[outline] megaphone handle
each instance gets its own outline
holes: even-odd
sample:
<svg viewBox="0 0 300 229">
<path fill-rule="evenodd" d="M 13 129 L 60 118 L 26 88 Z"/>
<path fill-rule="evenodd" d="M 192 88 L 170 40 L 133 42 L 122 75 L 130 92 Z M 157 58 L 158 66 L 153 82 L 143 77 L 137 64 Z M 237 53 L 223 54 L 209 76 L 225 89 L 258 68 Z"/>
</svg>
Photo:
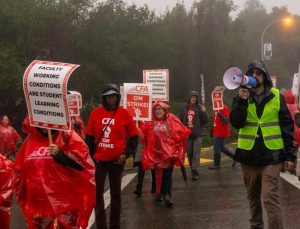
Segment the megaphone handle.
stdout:
<svg viewBox="0 0 300 229">
<path fill-rule="evenodd" d="M 249 95 L 249 89 L 247 87 L 243 86 L 242 85 L 239 91 L 239 97 L 243 99 L 248 99 Z"/>
</svg>

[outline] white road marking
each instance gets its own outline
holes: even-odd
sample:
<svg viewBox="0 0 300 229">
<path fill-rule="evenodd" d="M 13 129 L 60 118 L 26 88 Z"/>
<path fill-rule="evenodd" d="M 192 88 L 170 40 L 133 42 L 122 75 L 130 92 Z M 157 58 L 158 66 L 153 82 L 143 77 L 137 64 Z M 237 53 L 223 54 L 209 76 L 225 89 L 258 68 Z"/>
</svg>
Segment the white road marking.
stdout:
<svg viewBox="0 0 300 229">
<path fill-rule="evenodd" d="M 299 182 L 298 177 L 287 172 L 285 173 L 280 173 L 280 176 L 285 180 L 297 188 L 300 189 L 300 180 Z"/>
<path fill-rule="evenodd" d="M 138 173 L 129 173 L 131 174 L 126 174 L 126 175 L 122 177 L 121 190 L 123 190 L 137 174 Z M 110 189 L 108 189 L 104 194 L 104 198 L 105 210 L 110 204 L 110 199 L 111 201 L 110 193 Z M 95 212 L 94 209 L 91 215 L 88 223 L 88 227 L 86 228 L 91 228 L 95 221 Z"/>
</svg>

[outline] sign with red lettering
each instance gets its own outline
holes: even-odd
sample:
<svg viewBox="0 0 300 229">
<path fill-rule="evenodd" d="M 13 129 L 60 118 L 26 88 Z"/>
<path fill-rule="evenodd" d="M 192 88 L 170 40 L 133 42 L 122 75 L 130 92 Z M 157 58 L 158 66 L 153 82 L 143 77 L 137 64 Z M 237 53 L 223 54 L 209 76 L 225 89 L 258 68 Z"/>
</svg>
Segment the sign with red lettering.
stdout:
<svg viewBox="0 0 300 229">
<path fill-rule="evenodd" d="M 153 101 L 159 101 L 157 100 L 164 101 L 169 101 L 169 70 L 167 69 L 156 69 L 154 70 L 143 70 L 143 83 L 152 84 L 153 88 L 152 97 Z"/>
<path fill-rule="evenodd" d="M 134 120 L 141 121 L 151 121 L 152 111 L 152 85 L 150 84 L 127 83 L 124 83 L 124 106 L 132 116 Z"/>
<path fill-rule="evenodd" d="M 61 130 L 71 130 L 71 125 L 67 100 L 67 83 L 69 78 L 72 73 L 79 65 L 56 62 L 34 60 L 27 68 L 23 77 L 23 85 L 28 111 L 29 119 L 32 126 Z"/>
<path fill-rule="evenodd" d="M 217 110 L 223 109 L 224 106 L 223 101 L 223 93 L 225 89 L 225 87 L 223 86 L 216 86 L 212 93 L 212 99 L 213 109 L 214 111 Z"/>
<path fill-rule="evenodd" d="M 68 94 L 67 97 L 69 111 L 69 115 L 72 117 L 73 116 L 78 116 L 80 115 L 79 104 L 78 95 L 74 94 Z"/>
<path fill-rule="evenodd" d="M 83 104 L 82 100 L 82 96 L 80 92 L 74 91 L 68 91 L 70 94 L 75 95 L 76 95 L 78 100 L 78 104 L 79 108 L 82 108 L 82 102 Z"/>
</svg>

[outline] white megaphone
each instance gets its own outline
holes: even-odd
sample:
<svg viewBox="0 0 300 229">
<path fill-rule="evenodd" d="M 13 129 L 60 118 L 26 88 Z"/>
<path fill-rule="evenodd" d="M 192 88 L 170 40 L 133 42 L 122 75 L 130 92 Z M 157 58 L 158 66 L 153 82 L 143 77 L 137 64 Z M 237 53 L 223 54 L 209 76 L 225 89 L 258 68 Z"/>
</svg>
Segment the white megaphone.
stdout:
<svg viewBox="0 0 300 229">
<path fill-rule="evenodd" d="M 240 69 L 237 67 L 229 67 L 225 72 L 223 76 L 223 82 L 226 88 L 230 90 L 233 90 L 239 87 L 251 88 L 255 88 L 257 85 L 257 79 L 251 76 L 247 76 L 242 73 L 241 69 Z"/>
</svg>

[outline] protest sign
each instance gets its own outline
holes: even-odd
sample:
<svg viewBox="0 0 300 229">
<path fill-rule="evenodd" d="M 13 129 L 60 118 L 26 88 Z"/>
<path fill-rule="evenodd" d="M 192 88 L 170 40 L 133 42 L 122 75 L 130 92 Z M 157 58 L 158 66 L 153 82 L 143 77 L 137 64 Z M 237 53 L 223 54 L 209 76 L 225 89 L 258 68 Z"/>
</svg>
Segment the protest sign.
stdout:
<svg viewBox="0 0 300 229">
<path fill-rule="evenodd" d="M 157 69 L 155 70 L 144 70 L 143 73 L 143 83 L 148 84 L 152 84 L 152 100 L 155 101 L 161 100 L 162 101 L 169 101 L 169 70 L 167 69 Z"/>
<path fill-rule="evenodd" d="M 69 78 L 72 73 L 79 65 L 56 62 L 34 60 L 27 68 L 23 77 L 23 85 L 28 111 L 29 120 L 31 125 L 34 126 L 60 130 L 70 130 L 71 126 L 67 102 L 67 83 Z"/>
<path fill-rule="evenodd" d="M 132 116 L 134 120 L 141 121 L 151 121 L 152 111 L 152 100 L 151 96 L 152 92 L 152 85 L 150 84 L 128 83 L 124 83 L 124 103 L 125 107 Z"/>
<path fill-rule="evenodd" d="M 274 76 L 270 76 L 273 86 L 274 87 L 276 88 L 277 86 L 277 76 L 273 75 Z"/>
<path fill-rule="evenodd" d="M 293 94 L 297 97 L 299 94 L 299 84 L 300 78 L 299 80 L 300 74 L 300 73 L 295 73 L 294 75 L 292 89 Z"/>
<path fill-rule="evenodd" d="M 124 86 L 120 86 L 120 93 L 121 97 L 120 102 L 120 106 L 121 106 L 125 107 L 124 102 Z"/>
<path fill-rule="evenodd" d="M 69 93 L 73 95 L 76 95 L 78 99 L 78 104 L 79 108 L 82 108 L 82 102 L 83 104 L 82 100 L 82 96 L 80 92 L 74 91 L 70 91 L 68 90 Z"/>
<path fill-rule="evenodd" d="M 225 89 L 225 87 L 223 86 L 216 86 L 212 93 L 212 98 L 213 110 L 216 111 L 214 110 L 219 110 L 223 109 L 224 105 L 223 100 L 223 93 Z"/>
<path fill-rule="evenodd" d="M 69 112 L 69 114 L 71 117 L 75 116 L 79 116 L 80 114 L 79 106 L 79 102 L 78 95 L 74 94 L 68 94 L 67 97 Z"/>
</svg>

